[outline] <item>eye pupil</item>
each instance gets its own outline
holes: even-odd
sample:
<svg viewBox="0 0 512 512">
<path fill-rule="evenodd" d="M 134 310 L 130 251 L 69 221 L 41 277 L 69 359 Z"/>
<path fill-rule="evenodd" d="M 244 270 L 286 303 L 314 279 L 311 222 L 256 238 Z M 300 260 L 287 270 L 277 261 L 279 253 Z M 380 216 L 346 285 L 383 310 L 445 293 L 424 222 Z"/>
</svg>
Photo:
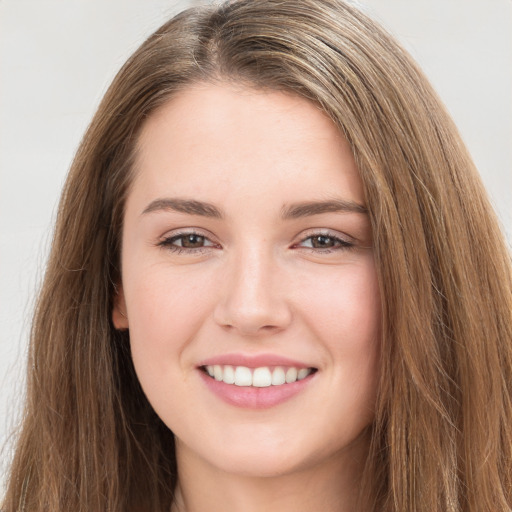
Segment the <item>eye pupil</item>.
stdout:
<svg viewBox="0 0 512 512">
<path fill-rule="evenodd" d="M 184 236 L 182 239 L 182 246 L 188 248 L 193 248 L 202 247 L 204 244 L 204 237 L 200 235 L 192 234 L 191 234 Z"/>
<path fill-rule="evenodd" d="M 332 237 L 321 235 L 319 235 L 312 238 L 312 246 L 315 248 L 324 248 L 333 247 L 334 245 L 334 241 Z"/>
</svg>

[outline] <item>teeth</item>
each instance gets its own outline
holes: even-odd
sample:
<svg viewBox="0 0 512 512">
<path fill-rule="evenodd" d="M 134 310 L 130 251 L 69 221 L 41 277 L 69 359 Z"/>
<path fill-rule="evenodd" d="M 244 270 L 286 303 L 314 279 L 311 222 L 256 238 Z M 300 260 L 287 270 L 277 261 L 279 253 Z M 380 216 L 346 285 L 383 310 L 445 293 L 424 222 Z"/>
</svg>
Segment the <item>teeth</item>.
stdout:
<svg viewBox="0 0 512 512">
<path fill-rule="evenodd" d="M 303 380 L 309 374 L 309 370 L 304 368 L 303 368 L 299 370 L 297 376 L 297 380 Z"/>
<path fill-rule="evenodd" d="M 287 383 L 291 383 L 296 381 L 298 372 L 296 368 L 292 367 L 287 370 L 285 378 L 286 382 Z"/>
<path fill-rule="evenodd" d="M 238 366 L 235 370 L 235 380 L 234 384 L 238 386 L 252 386 L 252 375 L 250 369 L 242 366 Z"/>
<path fill-rule="evenodd" d="M 228 384 L 234 384 L 235 382 L 235 371 L 233 367 L 231 366 L 225 366 L 224 368 L 223 377 L 223 381 Z"/>
<path fill-rule="evenodd" d="M 243 387 L 264 387 L 275 386 L 292 383 L 303 379 L 310 375 L 314 370 L 310 368 L 280 367 L 271 368 L 267 367 L 260 367 L 252 369 L 243 366 L 219 365 L 209 365 L 204 368 L 209 376 L 218 381 L 222 381 L 227 384 L 232 384 Z"/>
<path fill-rule="evenodd" d="M 281 385 L 285 383 L 286 382 L 284 369 L 277 366 L 272 373 L 272 385 Z"/>
<path fill-rule="evenodd" d="M 269 387 L 272 383 L 272 375 L 268 367 L 263 367 L 259 368 L 256 368 L 253 373 L 253 378 L 252 385 L 255 387 Z"/>
</svg>

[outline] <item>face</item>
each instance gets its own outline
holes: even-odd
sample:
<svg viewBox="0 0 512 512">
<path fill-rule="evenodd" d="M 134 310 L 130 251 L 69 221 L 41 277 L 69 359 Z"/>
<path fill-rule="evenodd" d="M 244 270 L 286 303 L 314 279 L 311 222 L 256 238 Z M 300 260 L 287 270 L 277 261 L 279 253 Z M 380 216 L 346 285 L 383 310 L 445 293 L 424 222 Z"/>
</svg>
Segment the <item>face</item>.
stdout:
<svg viewBox="0 0 512 512">
<path fill-rule="evenodd" d="M 156 412 L 176 436 L 178 463 L 193 458 L 220 471 L 267 476 L 305 470 L 359 453 L 361 434 L 372 421 L 376 390 L 380 307 L 370 228 L 361 181 L 347 142 L 320 109 L 302 98 L 278 92 L 264 92 L 231 85 L 198 84 L 174 97 L 147 120 L 139 139 L 134 181 L 127 200 L 122 245 L 122 281 L 113 314 L 115 327 L 129 329 L 133 360 L 141 386 Z"/>
</svg>

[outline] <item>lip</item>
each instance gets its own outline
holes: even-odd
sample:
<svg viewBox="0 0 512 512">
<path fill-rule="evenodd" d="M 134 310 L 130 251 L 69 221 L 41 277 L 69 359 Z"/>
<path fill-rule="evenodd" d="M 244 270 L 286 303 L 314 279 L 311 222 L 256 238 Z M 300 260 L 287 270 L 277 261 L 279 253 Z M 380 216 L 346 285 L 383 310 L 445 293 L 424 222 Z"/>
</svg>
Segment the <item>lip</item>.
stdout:
<svg viewBox="0 0 512 512">
<path fill-rule="evenodd" d="M 209 390 L 222 400 L 228 404 L 242 408 L 253 409 L 265 409 L 276 406 L 290 399 L 302 391 L 312 382 L 316 375 L 316 372 L 301 380 L 293 383 L 260 388 L 256 387 L 240 387 L 235 385 L 227 384 L 221 381 L 217 381 L 209 376 L 204 371 L 199 370 L 200 375 Z"/>
<path fill-rule="evenodd" d="M 255 368 L 267 366 L 291 366 L 299 368 L 310 368 L 314 366 L 292 359 L 274 354 L 262 354 L 254 355 L 230 353 L 209 358 L 202 361 L 198 364 L 198 368 L 210 365 L 220 365 L 243 366 L 250 368 Z"/>
<path fill-rule="evenodd" d="M 244 387 L 215 380 L 204 371 L 204 366 L 215 365 L 245 366 L 251 369 L 266 366 L 291 366 L 299 368 L 312 368 L 312 366 L 299 361 L 273 354 L 246 355 L 240 354 L 225 354 L 206 359 L 199 364 L 197 368 L 201 378 L 210 392 L 211 392 L 223 401 L 233 406 L 249 409 L 265 409 L 273 407 L 287 401 L 307 388 L 314 380 L 318 372 L 314 372 L 302 380 L 277 386 L 259 387 L 248 386 Z"/>
</svg>

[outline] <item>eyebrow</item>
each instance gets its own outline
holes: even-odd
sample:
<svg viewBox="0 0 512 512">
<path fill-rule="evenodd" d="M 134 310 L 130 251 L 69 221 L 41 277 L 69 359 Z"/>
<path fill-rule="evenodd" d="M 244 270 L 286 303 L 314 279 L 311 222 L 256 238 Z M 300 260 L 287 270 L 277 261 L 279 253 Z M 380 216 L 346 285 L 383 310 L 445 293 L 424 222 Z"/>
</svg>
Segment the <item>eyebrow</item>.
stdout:
<svg viewBox="0 0 512 512">
<path fill-rule="evenodd" d="M 325 201 L 314 201 L 294 203 L 283 207 L 281 211 L 281 217 L 285 220 L 291 220 L 326 213 L 352 213 L 367 214 L 368 211 L 366 207 L 356 202 L 342 199 L 333 199 Z M 224 218 L 224 213 L 217 207 L 210 203 L 201 201 L 178 198 L 160 198 L 151 202 L 144 210 L 141 214 L 146 214 L 157 211 L 173 211 L 186 214 L 220 219 Z"/>
<path fill-rule="evenodd" d="M 326 213 L 354 213 L 367 214 L 368 212 L 366 207 L 356 202 L 342 199 L 331 199 L 333 200 L 304 202 L 298 203 L 283 207 L 281 214 L 283 219 L 288 220 Z"/>
<path fill-rule="evenodd" d="M 196 215 L 220 219 L 224 217 L 222 211 L 212 204 L 206 202 L 176 198 L 161 198 L 153 201 L 145 208 L 142 214 L 145 214 L 157 211 L 173 211 L 192 215 Z"/>
</svg>

